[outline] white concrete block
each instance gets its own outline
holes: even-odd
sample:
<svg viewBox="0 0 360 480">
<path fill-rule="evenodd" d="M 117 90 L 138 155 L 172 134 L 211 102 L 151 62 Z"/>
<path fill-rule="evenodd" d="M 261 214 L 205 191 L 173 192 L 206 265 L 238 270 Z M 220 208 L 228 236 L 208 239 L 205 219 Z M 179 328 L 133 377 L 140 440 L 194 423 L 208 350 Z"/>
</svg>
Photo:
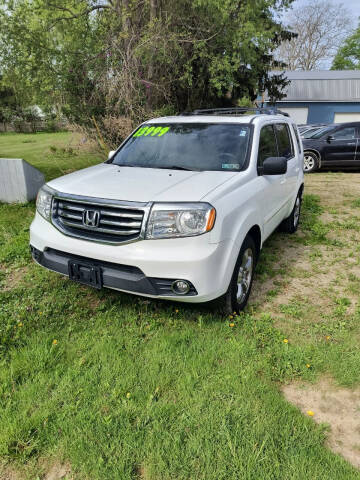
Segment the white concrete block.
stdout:
<svg viewBox="0 0 360 480">
<path fill-rule="evenodd" d="M 22 159 L 10 159 L 0 158 L 0 202 L 10 203 L 19 202 L 23 203 L 34 199 L 36 196 L 39 189 L 45 182 L 45 177 L 40 171 Z"/>
</svg>

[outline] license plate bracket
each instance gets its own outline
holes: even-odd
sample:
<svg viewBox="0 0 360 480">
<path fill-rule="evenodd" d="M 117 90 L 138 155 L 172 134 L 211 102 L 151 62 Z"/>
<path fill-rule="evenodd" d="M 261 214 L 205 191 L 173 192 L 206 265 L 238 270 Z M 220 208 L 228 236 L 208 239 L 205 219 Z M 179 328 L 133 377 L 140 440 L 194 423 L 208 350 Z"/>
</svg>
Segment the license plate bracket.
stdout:
<svg viewBox="0 0 360 480">
<path fill-rule="evenodd" d="M 97 289 L 101 289 L 103 284 L 102 283 L 102 274 L 101 267 L 97 265 L 70 260 L 68 264 L 69 278 L 75 282 L 90 286 Z"/>
</svg>

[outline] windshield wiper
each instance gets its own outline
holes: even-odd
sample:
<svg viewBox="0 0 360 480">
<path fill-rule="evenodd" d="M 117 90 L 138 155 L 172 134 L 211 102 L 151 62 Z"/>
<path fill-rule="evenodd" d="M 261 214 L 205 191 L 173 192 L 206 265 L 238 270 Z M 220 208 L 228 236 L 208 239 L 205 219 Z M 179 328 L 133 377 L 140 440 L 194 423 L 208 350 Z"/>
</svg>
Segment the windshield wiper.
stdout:
<svg viewBox="0 0 360 480">
<path fill-rule="evenodd" d="M 172 165 L 170 166 L 164 166 L 154 167 L 152 168 L 167 169 L 176 170 L 193 171 L 198 171 L 198 170 L 191 168 L 189 168 L 181 166 L 176 165 Z"/>
<path fill-rule="evenodd" d="M 121 164 L 117 164 L 117 166 L 122 167 L 144 168 L 161 169 L 181 170 L 188 171 L 201 171 L 196 169 L 192 168 L 189 168 L 181 166 L 176 165 L 166 166 L 159 166 L 141 165 Z"/>
</svg>

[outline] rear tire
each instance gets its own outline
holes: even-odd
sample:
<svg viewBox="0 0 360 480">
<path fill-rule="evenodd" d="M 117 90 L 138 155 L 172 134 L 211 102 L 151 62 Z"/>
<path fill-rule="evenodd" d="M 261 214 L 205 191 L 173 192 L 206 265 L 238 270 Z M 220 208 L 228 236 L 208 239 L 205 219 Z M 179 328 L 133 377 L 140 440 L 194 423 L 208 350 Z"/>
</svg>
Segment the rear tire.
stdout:
<svg viewBox="0 0 360 480">
<path fill-rule="evenodd" d="M 304 172 L 307 173 L 311 173 L 319 169 L 319 160 L 317 156 L 314 152 L 305 151 L 304 154 Z"/>
<path fill-rule="evenodd" d="M 235 312 L 238 313 L 245 308 L 250 294 L 253 281 L 254 273 L 257 257 L 257 253 L 255 243 L 251 236 L 248 235 L 245 239 L 242 245 L 234 270 L 228 290 L 225 296 L 225 303 L 226 313 L 230 314 Z"/>
<path fill-rule="evenodd" d="M 291 234 L 296 232 L 297 229 L 299 224 L 301 211 L 301 204 L 302 198 L 300 190 L 297 196 L 294 207 L 289 217 L 288 217 L 281 223 L 279 227 L 280 231 Z"/>
</svg>

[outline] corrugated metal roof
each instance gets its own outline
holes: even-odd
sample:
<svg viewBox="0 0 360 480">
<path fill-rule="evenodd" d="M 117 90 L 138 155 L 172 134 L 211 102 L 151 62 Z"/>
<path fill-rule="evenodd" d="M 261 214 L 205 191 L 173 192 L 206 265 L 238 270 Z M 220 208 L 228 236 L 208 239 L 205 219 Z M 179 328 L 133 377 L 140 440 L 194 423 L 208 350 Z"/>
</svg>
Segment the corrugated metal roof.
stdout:
<svg viewBox="0 0 360 480">
<path fill-rule="evenodd" d="M 341 79 L 360 79 L 360 70 L 311 70 L 309 71 L 282 71 L 284 72 L 276 71 L 271 71 L 270 74 L 271 75 L 282 73 L 284 73 L 288 79 L 313 80 L 317 80 L 322 79 L 326 80 Z"/>
<path fill-rule="evenodd" d="M 282 101 L 324 101 L 333 102 L 341 101 L 348 102 L 360 102 L 360 70 L 349 70 L 347 71 L 289 71 L 283 72 L 291 82 L 285 90 L 286 96 Z M 281 72 L 271 72 L 271 74 L 278 74 Z"/>
</svg>

